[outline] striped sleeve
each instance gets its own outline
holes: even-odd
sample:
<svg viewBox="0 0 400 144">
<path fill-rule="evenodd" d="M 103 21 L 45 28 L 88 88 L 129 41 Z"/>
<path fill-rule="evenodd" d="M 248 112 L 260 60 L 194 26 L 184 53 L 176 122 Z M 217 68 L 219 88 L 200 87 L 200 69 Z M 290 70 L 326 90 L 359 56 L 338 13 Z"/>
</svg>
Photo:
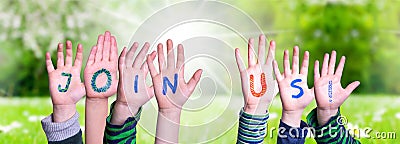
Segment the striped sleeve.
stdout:
<svg viewBox="0 0 400 144">
<path fill-rule="evenodd" d="M 239 123 L 237 142 L 238 144 L 247 143 L 262 143 L 264 138 L 266 134 L 266 127 L 267 119 L 269 118 L 269 114 L 268 113 L 261 115 L 252 115 L 245 112 L 244 111 L 242 107 L 240 114 Z"/>
<path fill-rule="evenodd" d="M 343 124 L 339 123 L 337 120 L 341 118 L 340 109 L 339 109 L 337 114 L 329 119 L 329 121 L 325 124 L 321 126 L 318 125 L 316 108 L 310 112 L 307 116 L 307 121 L 309 126 L 313 128 L 312 132 L 317 143 L 322 144 L 334 143 L 353 144 L 359 144 L 360 142 L 352 137 L 346 129 Z"/>
<path fill-rule="evenodd" d="M 110 114 L 107 118 L 106 121 L 106 125 L 104 137 L 104 143 L 111 144 L 135 144 L 136 142 L 136 126 L 138 121 L 139 121 L 142 108 L 140 107 L 137 114 L 133 117 L 129 117 L 124 123 L 123 125 L 115 125 L 111 124 L 111 118 L 113 113 L 112 113 L 114 106 L 114 102 L 111 106 Z"/>
</svg>

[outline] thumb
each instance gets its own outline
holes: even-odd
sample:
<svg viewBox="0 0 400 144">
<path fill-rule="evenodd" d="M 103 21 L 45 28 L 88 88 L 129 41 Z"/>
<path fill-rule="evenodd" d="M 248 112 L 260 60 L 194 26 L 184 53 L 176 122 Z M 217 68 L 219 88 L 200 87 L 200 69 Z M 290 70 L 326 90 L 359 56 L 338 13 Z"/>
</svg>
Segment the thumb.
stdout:
<svg viewBox="0 0 400 144">
<path fill-rule="evenodd" d="M 360 84 L 360 82 L 358 81 L 354 81 L 356 82 L 353 82 L 350 84 L 345 88 L 345 92 L 349 95 L 351 94 L 353 90 L 357 88 Z"/>
<path fill-rule="evenodd" d="M 198 83 L 202 74 L 203 70 L 201 69 L 198 70 L 194 73 L 192 77 L 189 81 L 188 84 L 187 84 L 190 91 L 191 92 L 193 92 L 194 89 Z"/>
</svg>

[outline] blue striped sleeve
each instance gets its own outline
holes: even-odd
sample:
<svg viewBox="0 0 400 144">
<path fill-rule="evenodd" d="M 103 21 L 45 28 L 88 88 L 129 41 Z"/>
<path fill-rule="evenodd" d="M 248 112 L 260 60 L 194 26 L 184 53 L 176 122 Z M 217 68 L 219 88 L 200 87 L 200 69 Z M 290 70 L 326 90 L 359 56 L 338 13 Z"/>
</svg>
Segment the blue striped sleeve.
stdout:
<svg viewBox="0 0 400 144">
<path fill-rule="evenodd" d="M 239 124 L 237 142 L 238 144 L 247 143 L 262 143 L 266 134 L 266 126 L 269 115 L 268 113 L 261 115 L 254 115 L 244 112 L 243 108 L 242 108 L 240 113 Z"/>
</svg>

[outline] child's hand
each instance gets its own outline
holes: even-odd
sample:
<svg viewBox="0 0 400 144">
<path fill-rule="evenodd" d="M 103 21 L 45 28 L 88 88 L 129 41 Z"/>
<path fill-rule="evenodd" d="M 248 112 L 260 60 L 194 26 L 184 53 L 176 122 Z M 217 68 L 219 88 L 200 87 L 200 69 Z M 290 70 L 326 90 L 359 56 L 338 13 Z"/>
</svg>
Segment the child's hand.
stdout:
<svg viewBox="0 0 400 144">
<path fill-rule="evenodd" d="M 269 105 L 274 97 L 277 93 L 276 86 L 276 82 L 273 77 L 272 72 L 272 62 L 275 56 L 275 42 L 273 41 L 270 42 L 270 46 L 268 51 L 268 55 L 266 60 L 264 59 L 265 55 L 265 38 L 264 34 L 259 36 L 258 53 L 258 58 L 255 60 L 253 44 L 254 40 L 251 38 L 248 43 L 248 63 L 249 67 L 247 69 L 243 61 L 238 48 L 235 51 L 236 59 L 237 63 L 240 73 L 242 86 L 242 90 L 244 97 L 245 102 L 244 111 L 248 113 L 255 114 L 262 114 L 267 113 Z"/>
<path fill-rule="evenodd" d="M 284 51 L 284 72 L 282 75 L 280 72 L 276 61 L 273 62 L 275 75 L 278 82 L 282 104 L 283 109 L 282 112 L 282 121 L 291 126 L 296 127 L 300 127 L 301 116 L 304 109 L 314 98 L 314 91 L 308 88 L 307 82 L 307 78 L 309 61 L 309 55 L 308 51 L 305 52 L 300 73 L 299 72 L 299 48 L 295 45 L 293 52 L 292 71 L 290 68 L 289 53 L 288 49 Z"/>
<path fill-rule="evenodd" d="M 338 66 L 335 73 L 336 52 L 332 51 L 331 58 L 329 61 L 329 54 L 325 54 L 321 72 L 320 75 L 319 66 L 319 61 L 315 61 L 314 73 L 314 77 L 315 95 L 317 103 L 317 107 L 318 123 L 321 125 L 325 124 L 329 119 L 332 116 L 336 115 L 339 108 L 352 92 L 356 88 L 359 86 L 360 82 L 356 81 L 350 84 L 344 90 L 342 87 L 340 82 L 345 62 L 345 58 L 343 55 Z"/>
<path fill-rule="evenodd" d="M 103 98 L 101 99 L 107 98 L 115 94 L 117 90 L 117 86 L 118 82 L 117 77 L 117 62 L 118 52 L 116 40 L 114 36 L 111 36 L 110 32 L 106 31 L 104 36 L 99 34 L 97 45 L 93 47 L 90 53 L 84 72 L 84 80 L 88 98 Z"/>
<path fill-rule="evenodd" d="M 136 41 L 132 46 L 128 52 L 126 52 L 126 48 L 124 48 L 120 56 L 119 61 L 119 73 L 120 77 L 119 81 L 117 99 L 115 105 L 115 112 L 111 121 L 113 123 L 118 124 L 122 124 L 129 116 L 131 117 L 137 113 L 140 107 L 150 100 L 154 96 L 154 92 L 153 87 L 148 87 L 146 84 L 146 77 L 148 73 L 148 67 L 146 62 L 144 62 L 147 52 L 149 48 L 149 43 L 146 42 L 135 59 L 134 55 L 138 47 L 138 43 Z M 132 110 L 126 114 L 125 110 Z M 128 105 L 130 109 L 126 109 Z M 114 117 L 120 117 L 119 119 Z"/>
<path fill-rule="evenodd" d="M 167 64 L 164 59 L 163 45 L 158 43 L 158 54 L 159 72 L 157 72 L 154 66 L 153 61 L 155 59 L 156 53 L 154 52 L 147 58 L 147 62 L 153 82 L 154 90 L 158 104 L 159 110 L 160 112 L 167 111 L 181 110 L 183 106 L 187 100 L 194 90 L 201 77 L 202 71 L 201 69 L 197 70 L 187 84 L 184 79 L 184 60 L 185 62 L 184 54 L 184 50 L 181 44 L 178 45 L 178 53 L 176 65 L 175 64 L 175 59 L 172 40 L 167 40 Z"/>
<path fill-rule="evenodd" d="M 58 55 L 57 65 L 57 69 L 55 70 L 51 60 L 50 53 L 46 52 L 46 61 L 47 69 L 49 77 L 49 82 L 50 94 L 52 99 L 53 107 L 53 122 L 62 122 L 67 120 L 75 114 L 76 110 L 76 104 L 85 94 L 85 88 L 80 78 L 80 74 L 82 63 L 82 45 L 78 43 L 77 49 L 76 58 L 73 66 L 72 63 L 72 59 L 73 55 L 72 48 L 72 44 L 69 40 L 66 43 L 66 54 L 65 65 L 64 63 L 63 48 L 63 44 L 59 43 L 57 51 Z"/>
<path fill-rule="evenodd" d="M 194 90 L 201 77 L 202 71 L 201 69 L 197 70 L 187 84 L 184 79 L 184 62 L 185 62 L 183 46 L 180 43 L 178 46 L 178 53 L 176 65 L 175 64 L 175 59 L 173 47 L 173 44 L 171 40 L 167 40 L 167 62 L 165 63 L 164 56 L 163 47 L 162 43 L 158 44 L 158 52 L 159 74 L 156 70 L 153 61 L 155 59 L 156 53 L 154 52 L 150 54 L 147 59 L 147 63 L 149 68 L 153 83 L 154 88 L 154 92 L 157 100 L 159 111 L 157 120 L 156 137 L 155 143 L 178 143 L 179 130 L 180 124 L 180 116 L 182 108 Z"/>
</svg>

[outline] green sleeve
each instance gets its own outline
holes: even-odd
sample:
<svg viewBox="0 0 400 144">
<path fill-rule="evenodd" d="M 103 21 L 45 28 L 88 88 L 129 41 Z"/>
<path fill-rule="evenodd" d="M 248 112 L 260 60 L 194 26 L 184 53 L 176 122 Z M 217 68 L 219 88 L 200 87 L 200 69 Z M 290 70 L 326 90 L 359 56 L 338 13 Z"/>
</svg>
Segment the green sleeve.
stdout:
<svg viewBox="0 0 400 144">
<path fill-rule="evenodd" d="M 110 122 L 112 117 L 113 111 L 114 106 L 115 102 L 111 105 L 110 114 L 106 119 L 106 126 L 104 134 L 104 143 L 119 144 L 132 144 L 136 143 L 136 132 L 137 134 L 136 127 L 138 121 L 139 121 L 142 108 L 140 107 L 137 114 L 133 117 L 129 117 L 122 125 L 114 125 Z"/>
<path fill-rule="evenodd" d="M 318 124 L 316 108 L 315 107 L 307 116 L 307 122 L 310 127 L 312 127 L 311 131 L 314 135 L 314 137 L 317 143 L 332 143 L 353 144 L 359 144 L 360 142 L 352 137 L 349 133 L 344 126 L 346 124 L 337 119 L 341 119 L 340 109 L 339 109 L 337 114 L 329 119 L 329 121 L 325 124 L 321 126 Z"/>
</svg>

